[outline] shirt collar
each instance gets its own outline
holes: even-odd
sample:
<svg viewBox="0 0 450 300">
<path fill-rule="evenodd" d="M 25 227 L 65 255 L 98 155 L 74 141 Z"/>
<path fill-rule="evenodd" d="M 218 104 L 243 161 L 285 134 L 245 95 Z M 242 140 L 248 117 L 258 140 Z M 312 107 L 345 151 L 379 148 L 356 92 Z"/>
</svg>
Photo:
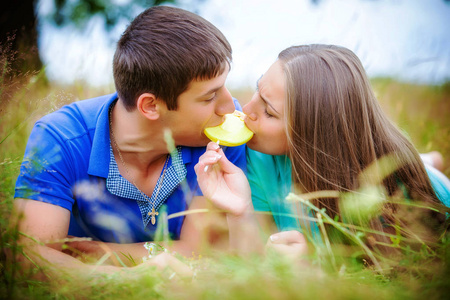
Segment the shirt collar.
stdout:
<svg viewBox="0 0 450 300">
<path fill-rule="evenodd" d="M 88 174 L 91 175 L 100 177 L 107 178 L 108 174 L 110 158 L 109 145 L 110 147 L 109 120 L 109 107 L 114 101 L 118 99 L 117 93 L 113 93 L 110 97 L 102 106 L 97 116 L 97 121 L 93 139 L 92 146 L 89 163 Z"/>
<path fill-rule="evenodd" d="M 151 219 L 148 213 L 154 208 L 157 212 L 160 207 L 179 185 L 183 182 L 186 177 L 187 172 L 185 164 L 183 160 L 183 152 L 180 146 L 168 157 L 151 196 L 144 195 L 137 187 L 121 176 L 116 162 L 113 155 L 112 147 L 110 145 L 110 161 L 108 179 L 107 177 L 106 185 L 109 192 L 117 196 L 124 198 L 136 200 L 141 212 L 144 228 L 147 226 Z"/>
</svg>

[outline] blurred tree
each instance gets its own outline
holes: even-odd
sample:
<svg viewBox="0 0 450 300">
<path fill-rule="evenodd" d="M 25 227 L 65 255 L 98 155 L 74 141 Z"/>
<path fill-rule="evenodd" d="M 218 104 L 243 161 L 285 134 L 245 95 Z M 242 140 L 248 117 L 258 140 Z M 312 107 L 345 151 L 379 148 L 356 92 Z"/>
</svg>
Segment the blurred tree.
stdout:
<svg viewBox="0 0 450 300">
<path fill-rule="evenodd" d="M 159 5 L 163 3 L 170 3 L 175 4 L 177 0 L 124 0 L 117 1 L 101 0 L 81 0 L 76 1 L 66 0 L 51 0 L 54 2 L 55 8 L 49 17 L 57 26 L 63 26 L 69 24 L 73 24 L 82 29 L 92 17 L 97 15 L 102 17 L 105 23 L 105 27 L 108 31 L 122 19 L 130 20 L 145 8 L 152 6 Z"/>
<path fill-rule="evenodd" d="M 0 1 L 0 57 L 1 67 L 3 71 L 1 77 L 2 79 L 6 74 L 10 74 L 9 70 L 13 70 L 16 72 L 24 72 L 30 70 L 35 71 L 40 69 L 42 64 L 38 54 L 37 43 L 37 36 L 35 8 L 33 0 L 26 1 Z"/>
</svg>

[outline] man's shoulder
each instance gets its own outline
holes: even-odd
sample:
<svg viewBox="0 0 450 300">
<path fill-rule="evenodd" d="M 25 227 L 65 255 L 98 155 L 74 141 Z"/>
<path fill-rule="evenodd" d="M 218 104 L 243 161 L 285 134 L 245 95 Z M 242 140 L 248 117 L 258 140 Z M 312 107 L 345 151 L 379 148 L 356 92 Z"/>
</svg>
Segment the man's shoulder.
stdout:
<svg viewBox="0 0 450 300">
<path fill-rule="evenodd" d="M 245 170 L 246 168 L 245 145 L 241 145 L 234 147 L 224 147 L 222 148 L 225 154 L 230 161 L 239 167 Z M 197 147 L 183 146 L 182 148 L 183 154 L 183 161 L 186 163 L 192 163 L 195 165 L 198 161 L 200 156 L 204 154 L 206 150 L 206 146 L 201 147 Z"/>
<path fill-rule="evenodd" d="M 95 128 L 100 114 L 104 108 L 105 104 L 115 95 L 113 94 L 102 96 L 70 103 L 51 113 L 41 118 L 36 124 L 58 132 L 69 138 L 79 135 L 81 133 L 86 132 Z"/>
<path fill-rule="evenodd" d="M 241 111 L 242 111 L 242 108 L 239 102 L 236 98 L 233 97 L 233 99 L 232 97 L 236 110 Z"/>
<path fill-rule="evenodd" d="M 76 101 L 66 105 L 53 112 L 46 115 L 40 119 L 40 121 L 47 122 L 53 122 L 53 120 L 61 120 L 74 118 L 77 119 L 81 118 L 84 119 L 95 118 L 101 110 L 106 102 L 112 98 L 114 94 L 106 95 L 88 99 Z"/>
</svg>

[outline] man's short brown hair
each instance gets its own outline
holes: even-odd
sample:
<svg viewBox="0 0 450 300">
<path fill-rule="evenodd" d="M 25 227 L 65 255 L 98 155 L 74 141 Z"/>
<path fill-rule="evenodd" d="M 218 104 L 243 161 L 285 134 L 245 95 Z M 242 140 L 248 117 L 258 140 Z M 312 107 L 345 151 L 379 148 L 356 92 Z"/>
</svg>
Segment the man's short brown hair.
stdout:
<svg viewBox="0 0 450 300">
<path fill-rule="evenodd" d="M 113 63 L 113 70 L 116 89 L 126 108 L 130 111 L 135 108 L 137 98 L 143 93 L 151 93 L 166 102 L 168 109 L 177 110 L 177 97 L 185 91 L 192 80 L 200 80 L 209 79 L 221 74 L 231 62 L 232 56 L 231 47 L 224 35 L 211 23 L 199 16 L 187 11 L 178 8 L 163 6 L 156 6 L 146 10 L 136 17 L 127 28 L 118 42 Z"/>
</svg>

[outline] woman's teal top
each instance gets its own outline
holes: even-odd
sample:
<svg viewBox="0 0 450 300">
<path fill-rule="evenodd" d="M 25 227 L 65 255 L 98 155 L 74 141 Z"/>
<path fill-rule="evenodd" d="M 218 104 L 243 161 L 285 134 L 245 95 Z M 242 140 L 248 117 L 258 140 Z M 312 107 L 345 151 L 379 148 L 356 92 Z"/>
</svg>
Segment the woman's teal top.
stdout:
<svg viewBox="0 0 450 300">
<path fill-rule="evenodd" d="M 251 187 L 252 195 L 252 199 L 255 211 L 267 212 L 271 213 L 279 230 L 283 231 L 295 229 L 302 229 L 296 217 L 299 214 L 292 205 L 284 200 L 291 190 L 291 163 L 289 158 L 285 155 L 275 156 L 261 153 L 247 148 L 247 176 Z M 450 180 L 437 170 L 427 166 L 427 171 L 434 189 L 438 197 L 445 206 L 450 207 Z M 320 233 L 316 223 L 311 223 L 311 229 L 313 237 Z M 301 209 L 311 217 L 315 216 L 304 205 L 300 205 Z"/>
<path fill-rule="evenodd" d="M 316 222 L 309 222 L 310 231 L 305 232 L 304 228 L 299 221 L 298 216 L 303 216 L 316 217 L 305 204 L 299 203 L 295 205 L 286 201 L 285 198 L 291 191 L 291 161 L 286 155 L 275 156 L 261 153 L 247 148 L 247 161 L 248 165 L 247 172 L 247 176 L 251 187 L 252 195 L 252 199 L 255 211 L 264 212 L 269 212 L 273 217 L 279 231 L 298 230 L 312 238 L 312 241 L 321 242 L 320 232 Z"/>
</svg>

